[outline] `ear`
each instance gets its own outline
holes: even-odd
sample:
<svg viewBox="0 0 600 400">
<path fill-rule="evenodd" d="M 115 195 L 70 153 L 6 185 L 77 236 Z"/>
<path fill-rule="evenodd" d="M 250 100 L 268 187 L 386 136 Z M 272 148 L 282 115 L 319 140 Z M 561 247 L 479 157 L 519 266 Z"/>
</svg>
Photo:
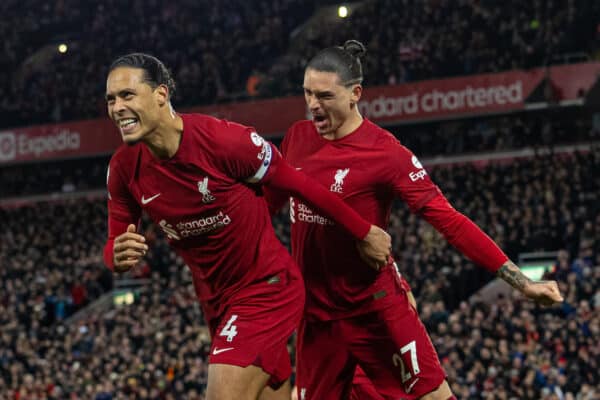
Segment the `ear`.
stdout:
<svg viewBox="0 0 600 400">
<path fill-rule="evenodd" d="M 165 85 L 158 85 L 154 90 L 154 95 L 157 102 L 161 107 L 164 105 L 169 103 L 169 90 L 167 86 Z"/>
<path fill-rule="evenodd" d="M 362 91 L 363 89 L 361 85 L 360 84 L 356 84 L 355 86 L 354 84 L 351 90 L 351 97 L 350 95 L 351 103 L 354 105 L 358 103 L 362 95 Z"/>
</svg>

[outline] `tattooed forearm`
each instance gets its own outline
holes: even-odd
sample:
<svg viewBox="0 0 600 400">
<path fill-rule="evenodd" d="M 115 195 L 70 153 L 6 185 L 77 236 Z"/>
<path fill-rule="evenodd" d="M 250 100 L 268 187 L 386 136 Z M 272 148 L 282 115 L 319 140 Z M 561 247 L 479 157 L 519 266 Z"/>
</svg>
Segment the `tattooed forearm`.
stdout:
<svg viewBox="0 0 600 400">
<path fill-rule="evenodd" d="M 497 276 L 502 279 L 516 289 L 521 290 L 528 284 L 532 283 L 532 280 L 525 276 L 515 264 L 509 260 L 497 271 Z"/>
</svg>

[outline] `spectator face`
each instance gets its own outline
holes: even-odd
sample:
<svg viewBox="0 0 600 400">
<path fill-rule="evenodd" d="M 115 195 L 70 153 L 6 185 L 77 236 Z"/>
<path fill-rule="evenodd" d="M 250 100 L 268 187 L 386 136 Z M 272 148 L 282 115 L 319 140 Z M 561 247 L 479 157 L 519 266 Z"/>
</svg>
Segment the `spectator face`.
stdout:
<svg viewBox="0 0 600 400">
<path fill-rule="evenodd" d="M 338 73 L 319 71 L 308 68 L 305 73 L 303 86 L 306 103 L 313 118 L 314 125 L 320 135 L 333 135 L 354 115 L 356 115 L 356 107 L 363 88 L 359 85 L 353 85 L 349 87 L 341 85 Z"/>
<path fill-rule="evenodd" d="M 168 89 L 163 85 L 159 85 L 154 89 L 144 81 L 144 71 L 138 68 L 120 67 L 110 71 L 107 80 L 106 97 L 109 117 L 114 121 L 121 133 L 123 140 L 126 144 L 135 144 L 157 129 L 160 124 L 161 116 L 170 112 L 170 104 L 168 98 Z"/>
</svg>

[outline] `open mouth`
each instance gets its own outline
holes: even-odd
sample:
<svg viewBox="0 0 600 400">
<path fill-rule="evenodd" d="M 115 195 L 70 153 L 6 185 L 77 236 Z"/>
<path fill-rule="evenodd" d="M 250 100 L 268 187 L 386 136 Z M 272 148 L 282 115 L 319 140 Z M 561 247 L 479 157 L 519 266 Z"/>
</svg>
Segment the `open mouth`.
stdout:
<svg viewBox="0 0 600 400">
<path fill-rule="evenodd" d="M 327 119 L 326 116 L 322 115 L 313 115 L 313 120 L 315 125 L 318 130 L 320 130 L 326 127 L 327 123 Z"/>
<path fill-rule="evenodd" d="M 118 121 L 118 125 L 123 135 L 124 134 L 128 134 L 132 132 L 137 128 L 138 124 L 138 120 L 135 118 L 126 118 Z"/>
</svg>

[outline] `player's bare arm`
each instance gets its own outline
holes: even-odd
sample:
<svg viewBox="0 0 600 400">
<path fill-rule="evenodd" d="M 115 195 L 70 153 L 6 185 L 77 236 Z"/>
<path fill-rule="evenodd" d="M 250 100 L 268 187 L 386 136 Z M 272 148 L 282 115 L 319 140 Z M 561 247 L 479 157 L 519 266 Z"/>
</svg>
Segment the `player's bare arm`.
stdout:
<svg viewBox="0 0 600 400">
<path fill-rule="evenodd" d="M 144 236 L 136 233 L 135 225 L 131 224 L 128 227 L 126 232 L 116 237 L 114 243 L 113 251 L 114 271 L 120 273 L 126 272 L 136 265 L 146 253 L 148 249 Z"/>
<path fill-rule="evenodd" d="M 563 297 L 561 295 L 556 281 L 534 281 L 524 275 L 518 267 L 513 262 L 509 260 L 497 271 L 497 276 L 528 297 L 542 305 L 547 306 L 563 301 Z"/>
</svg>

